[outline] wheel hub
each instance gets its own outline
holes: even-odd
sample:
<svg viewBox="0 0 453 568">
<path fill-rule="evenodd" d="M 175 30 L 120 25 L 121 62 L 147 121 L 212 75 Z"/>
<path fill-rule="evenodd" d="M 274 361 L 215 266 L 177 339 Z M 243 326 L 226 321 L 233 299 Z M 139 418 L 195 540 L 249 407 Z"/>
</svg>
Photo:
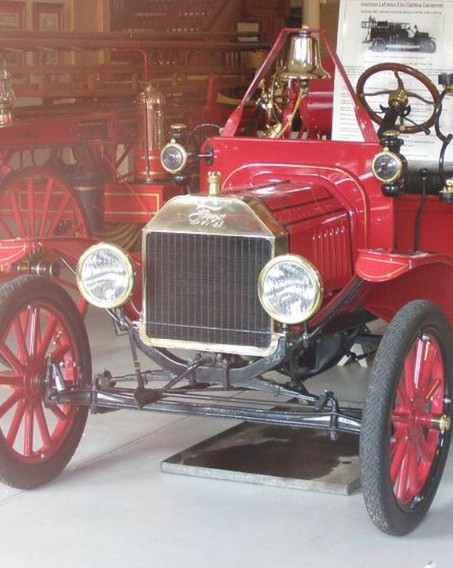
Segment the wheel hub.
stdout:
<svg viewBox="0 0 453 568">
<path fill-rule="evenodd" d="M 43 396 L 44 382 L 44 371 L 42 359 L 31 357 L 27 363 L 23 382 L 23 386 L 26 397 L 32 399 L 39 399 Z"/>
<path fill-rule="evenodd" d="M 408 412 L 399 413 L 397 412 L 393 414 L 393 419 L 395 423 L 404 424 L 407 429 L 410 436 L 416 435 L 417 431 L 424 428 L 438 430 L 443 433 L 449 430 L 451 426 L 451 418 L 446 414 L 434 414 L 427 412 L 424 407 L 425 403 L 422 405 L 414 401 L 411 406 Z"/>
<path fill-rule="evenodd" d="M 443 415 L 436 417 L 432 416 L 432 426 L 433 428 L 437 428 L 442 433 L 450 430 L 451 424 L 451 417 L 444 414 Z"/>
</svg>

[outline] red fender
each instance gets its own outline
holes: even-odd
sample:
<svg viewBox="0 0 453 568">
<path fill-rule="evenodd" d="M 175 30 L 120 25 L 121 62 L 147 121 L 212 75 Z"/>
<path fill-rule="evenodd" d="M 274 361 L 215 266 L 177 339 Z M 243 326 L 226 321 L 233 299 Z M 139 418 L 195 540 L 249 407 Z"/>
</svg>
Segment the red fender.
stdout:
<svg viewBox="0 0 453 568">
<path fill-rule="evenodd" d="M 402 306 L 414 299 L 427 299 L 439 305 L 450 319 L 450 324 L 453 325 L 453 306 L 451 302 L 451 292 L 453 288 L 453 258 L 437 253 L 417 252 L 402 254 L 376 250 L 365 250 L 361 249 L 355 264 L 355 273 L 367 283 L 362 290 L 361 304 L 367 309 L 385 321 L 389 321 Z"/>
</svg>

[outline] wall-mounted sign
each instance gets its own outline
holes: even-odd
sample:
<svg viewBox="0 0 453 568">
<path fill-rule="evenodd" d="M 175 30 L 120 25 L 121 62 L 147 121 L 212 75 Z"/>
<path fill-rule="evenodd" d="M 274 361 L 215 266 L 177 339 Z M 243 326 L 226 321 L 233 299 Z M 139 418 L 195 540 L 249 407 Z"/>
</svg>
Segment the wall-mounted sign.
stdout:
<svg viewBox="0 0 453 568">
<path fill-rule="evenodd" d="M 337 50 L 354 87 L 361 73 L 377 64 L 390 62 L 404 64 L 415 68 L 429 77 L 434 85 L 438 86 L 438 74 L 453 72 L 453 35 L 450 30 L 453 19 L 453 0 L 436 1 L 356 0 L 341 0 L 339 18 Z M 432 98 L 426 88 L 415 78 L 387 70 L 370 77 L 366 84 L 366 93 L 369 93 L 368 102 L 378 113 L 383 113 L 381 106 L 385 109 L 388 99 L 388 91 L 397 88 L 399 80 L 403 80 L 405 87 L 414 95 L 410 97 L 411 110 L 406 123 L 410 125 L 410 120 L 420 123 L 434 110 L 429 103 Z M 335 90 L 334 137 L 338 139 L 360 139 L 360 133 L 356 127 L 353 113 L 340 81 L 336 79 Z M 404 154 L 410 158 L 424 160 L 435 160 L 439 157 L 440 143 L 431 127 L 429 135 L 425 133 L 405 135 Z M 442 118 L 442 129 L 448 132 L 453 131 L 453 97 L 447 97 L 444 103 L 445 111 Z"/>
</svg>

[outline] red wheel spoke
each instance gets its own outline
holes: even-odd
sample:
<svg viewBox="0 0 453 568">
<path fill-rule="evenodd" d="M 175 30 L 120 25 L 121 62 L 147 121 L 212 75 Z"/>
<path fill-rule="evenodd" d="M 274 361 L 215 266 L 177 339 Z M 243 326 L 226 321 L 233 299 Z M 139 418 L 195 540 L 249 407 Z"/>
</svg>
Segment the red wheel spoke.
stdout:
<svg viewBox="0 0 453 568">
<path fill-rule="evenodd" d="M 415 349 L 414 372 L 412 380 L 409 384 L 409 388 L 412 388 L 411 394 L 412 400 L 415 396 L 420 383 L 420 379 L 425 359 L 425 354 L 427 346 L 427 343 L 419 337 L 414 345 Z M 406 376 L 406 380 L 408 379 Z"/>
<path fill-rule="evenodd" d="M 58 420 L 65 422 L 68 420 L 68 415 L 59 407 L 55 405 L 50 405 L 49 408 L 51 412 L 55 415 Z"/>
<path fill-rule="evenodd" d="M 402 409 L 406 410 L 408 409 L 410 404 L 410 400 L 407 392 L 406 389 L 405 383 L 403 381 L 399 381 L 397 388 L 397 397 L 399 400 L 400 405 Z"/>
<path fill-rule="evenodd" d="M 45 235 L 45 227 L 49 209 L 50 202 L 51 192 L 53 185 L 53 178 L 48 178 L 46 182 L 45 188 L 45 192 L 42 210 L 41 218 L 39 224 L 38 231 L 38 235 Z"/>
<path fill-rule="evenodd" d="M 6 238 L 13 238 L 14 236 L 10 228 L 3 219 L 0 219 L 0 227 L 2 232 L 1 234 L 1 238 L 5 239 Z"/>
<path fill-rule="evenodd" d="M 71 226 L 67 231 L 67 235 L 72 236 L 79 236 L 83 229 L 83 224 L 81 223 L 75 223 L 71 225 Z"/>
<path fill-rule="evenodd" d="M 439 379 L 434 379 L 427 385 L 426 386 L 424 392 L 424 401 L 426 402 L 430 401 L 438 390 L 442 388 L 443 384 L 441 380 Z"/>
<path fill-rule="evenodd" d="M 397 429 L 397 433 L 402 431 L 403 429 L 405 432 L 409 424 L 410 419 L 410 415 L 407 409 L 403 409 L 400 407 L 394 409 L 392 416 L 392 422 L 393 426 Z"/>
<path fill-rule="evenodd" d="M 24 450 L 23 452 L 26 457 L 31 457 L 33 453 L 34 429 L 34 425 L 35 407 L 33 403 L 27 406 L 25 411 L 24 434 Z"/>
<path fill-rule="evenodd" d="M 25 336 L 24 332 L 24 328 L 22 327 L 20 319 L 15 319 L 12 323 L 12 329 L 15 340 L 17 345 L 19 359 L 20 358 L 22 362 L 27 360 L 28 354 Z"/>
<path fill-rule="evenodd" d="M 9 193 L 9 198 L 11 206 L 11 209 L 13 213 L 15 222 L 17 223 L 17 227 L 19 234 L 16 236 L 27 237 L 27 231 L 23 222 L 22 214 L 19 209 L 16 197 L 16 195 L 12 192 Z"/>
<path fill-rule="evenodd" d="M 43 408 L 41 404 L 37 404 L 35 408 L 36 419 L 41 436 L 43 444 L 43 449 L 47 450 L 51 447 L 52 443 L 51 437 L 50 435 L 46 418 L 44 414 Z"/>
<path fill-rule="evenodd" d="M 63 213 L 68 204 L 72 197 L 68 192 L 61 200 L 60 204 L 56 213 L 47 232 L 47 235 L 52 235 L 54 234 L 58 224 L 62 219 Z"/>
<path fill-rule="evenodd" d="M 63 343 L 65 344 L 61 344 L 52 352 L 51 359 L 53 363 L 56 363 L 62 360 L 65 354 L 70 350 L 70 345 L 67 343 Z"/>
<path fill-rule="evenodd" d="M 398 500 L 402 502 L 407 502 L 407 490 L 409 471 L 409 455 L 408 444 L 406 444 L 406 447 L 399 471 L 397 472 L 395 488 L 395 494 Z"/>
<path fill-rule="evenodd" d="M 22 399 L 19 403 L 16 410 L 12 421 L 11 422 L 10 427 L 6 439 L 10 446 L 13 447 L 21 424 L 23 419 L 26 408 L 26 402 Z"/>
<path fill-rule="evenodd" d="M 16 373 L 18 375 L 24 375 L 25 371 L 24 364 L 21 363 L 11 351 L 7 345 L 3 343 L 4 344 L 0 344 L 0 355 L 10 366 Z"/>
<path fill-rule="evenodd" d="M 408 354 L 404 364 L 404 387 L 409 399 L 411 400 L 415 397 L 414 378 L 416 376 L 417 368 L 417 357 L 416 355 L 418 351 L 414 346 Z"/>
<path fill-rule="evenodd" d="M 0 405 L 0 418 L 2 418 L 8 411 L 12 409 L 15 404 L 22 398 L 22 392 L 18 390 L 15 390 L 9 397 L 7 400 Z"/>
<path fill-rule="evenodd" d="M 19 316 L 20 324 L 24 333 L 25 341 L 26 343 L 27 339 L 27 332 L 29 328 L 30 312 L 31 311 L 27 308 L 22 311 Z M 30 349 L 26 348 L 27 356 L 29 355 L 29 350 Z"/>
<path fill-rule="evenodd" d="M 423 433 L 420 429 L 417 434 L 417 441 L 421 460 L 427 463 L 431 463 L 434 457 L 436 447 L 429 444 L 425 437 L 424 437 Z"/>
<path fill-rule="evenodd" d="M 23 376 L 13 375 L 5 373 L 0 373 L 0 385 L 5 386 L 17 387 L 21 387 L 23 383 Z"/>
<path fill-rule="evenodd" d="M 55 332 L 58 322 L 57 318 L 53 315 L 49 315 L 47 319 L 47 325 L 43 337 L 42 337 L 38 353 L 38 358 L 44 358 L 47 354 L 50 344 Z"/>
<path fill-rule="evenodd" d="M 424 390 L 429 382 L 432 375 L 433 367 L 436 360 L 438 356 L 438 351 L 435 345 L 428 341 L 423 342 L 424 346 L 422 359 L 421 364 L 421 368 L 419 376 L 418 386 L 419 390 Z"/>
<path fill-rule="evenodd" d="M 410 498 L 414 497 L 419 494 L 421 486 L 420 481 L 418 457 L 418 444 L 414 443 L 410 443 L 409 446 L 408 458 L 409 472 L 409 476 L 408 493 L 407 497 Z"/>
<path fill-rule="evenodd" d="M 406 438 L 401 435 L 407 431 L 404 429 L 391 445 L 391 454 L 393 455 L 393 459 L 391 460 L 390 473 L 391 479 L 394 484 L 396 482 L 397 478 L 401 471 L 401 467 L 403 460 L 406 455 L 407 448 L 408 442 Z"/>
<path fill-rule="evenodd" d="M 36 235 L 35 219 L 34 196 L 34 190 L 33 177 L 30 175 L 27 181 L 27 201 L 28 209 L 29 231 L 29 235 Z"/>
<path fill-rule="evenodd" d="M 40 325 L 40 308 L 34 305 L 33 305 L 31 309 L 30 328 L 30 355 L 37 355 L 39 352 L 39 347 L 41 334 Z"/>
</svg>

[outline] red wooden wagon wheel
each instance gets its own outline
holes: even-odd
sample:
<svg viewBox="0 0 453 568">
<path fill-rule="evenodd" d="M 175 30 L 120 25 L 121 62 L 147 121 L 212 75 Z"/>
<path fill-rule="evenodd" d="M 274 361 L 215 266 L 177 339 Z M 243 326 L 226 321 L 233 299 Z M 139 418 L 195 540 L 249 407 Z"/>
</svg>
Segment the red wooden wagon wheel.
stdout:
<svg viewBox="0 0 453 568">
<path fill-rule="evenodd" d="M 56 388 L 58 381 L 68 390 L 82 387 L 91 383 L 91 360 L 89 343 L 83 322 L 74 303 L 66 292 L 52 280 L 35 276 L 23 275 L 5 284 L 0 292 L 0 480 L 17 488 L 31 488 L 50 481 L 61 472 L 73 455 L 81 438 L 87 418 L 87 408 L 61 404 L 47 406 L 44 399 L 46 388 Z"/>
<path fill-rule="evenodd" d="M 86 216 L 76 192 L 63 177 L 46 167 L 31 167 L 10 173 L 2 182 L 0 186 L 0 239 L 13 239 L 19 237 L 42 237 L 61 236 L 77 238 L 90 238 L 90 232 Z M 26 270 L 52 275 L 52 268 L 56 259 L 51 250 L 42 249 L 26 260 Z M 76 290 L 74 281 L 62 271 L 58 278 L 59 282 L 69 289 Z M 81 311 L 85 308 L 85 303 L 81 301 L 79 307 Z"/>
<path fill-rule="evenodd" d="M 445 315 L 436 305 L 424 300 L 417 300 L 408 304 L 399 311 L 387 329 L 377 353 L 371 374 L 367 399 L 364 410 L 360 443 L 362 484 L 365 502 L 371 518 L 378 528 L 389 534 L 402 535 L 414 529 L 426 514 L 436 493 L 444 468 L 451 436 L 452 393 L 453 389 L 453 341 L 448 320 Z"/>
</svg>

